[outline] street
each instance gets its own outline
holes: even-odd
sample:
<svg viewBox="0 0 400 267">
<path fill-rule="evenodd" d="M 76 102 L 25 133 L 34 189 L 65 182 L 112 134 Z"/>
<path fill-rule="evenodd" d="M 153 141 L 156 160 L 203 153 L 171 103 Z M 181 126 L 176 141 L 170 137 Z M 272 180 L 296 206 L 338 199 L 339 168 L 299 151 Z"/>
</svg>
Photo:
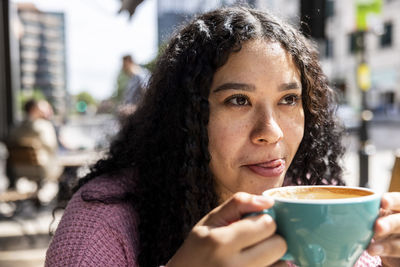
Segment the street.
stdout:
<svg viewBox="0 0 400 267">
<path fill-rule="evenodd" d="M 387 122 L 371 123 L 369 130 L 369 134 L 371 143 L 375 146 L 376 150 L 380 151 L 400 149 L 400 122 Z M 344 141 L 346 145 L 350 145 L 347 148 L 347 152 L 357 152 L 358 148 L 358 137 L 356 132 L 351 132 L 345 139 Z"/>
<path fill-rule="evenodd" d="M 370 143 L 375 147 L 369 158 L 369 186 L 379 192 L 382 193 L 387 191 L 390 183 L 391 175 L 396 153 L 398 153 L 400 148 L 400 124 L 397 120 L 392 122 L 375 122 L 370 125 L 369 131 Z M 356 132 L 352 132 L 346 136 L 343 141 L 347 150 L 343 160 L 344 172 L 344 178 L 347 185 L 354 186 L 358 186 L 359 167 L 358 156 L 359 143 L 358 139 L 358 135 Z"/>
</svg>

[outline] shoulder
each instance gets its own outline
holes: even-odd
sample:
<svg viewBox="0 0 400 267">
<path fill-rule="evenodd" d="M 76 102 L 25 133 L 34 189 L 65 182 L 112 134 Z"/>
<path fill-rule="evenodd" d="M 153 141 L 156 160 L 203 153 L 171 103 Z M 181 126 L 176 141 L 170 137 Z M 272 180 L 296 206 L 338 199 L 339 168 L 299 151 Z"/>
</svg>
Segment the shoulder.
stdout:
<svg viewBox="0 0 400 267">
<path fill-rule="evenodd" d="M 137 238 L 136 219 L 136 215 L 131 204 L 123 201 L 106 203 L 101 201 L 104 198 L 111 196 L 120 196 L 130 191 L 132 184 L 127 177 L 117 177 L 109 176 L 107 177 L 99 177 L 89 182 L 77 191 L 69 203 L 54 236 L 46 255 L 46 266 L 56 266 L 60 265 L 77 266 L 103 266 L 107 265 L 130 266 L 135 266 L 134 260 L 136 256 Z M 84 201 L 88 198 L 93 198 L 93 201 Z M 97 197 L 100 201 L 94 201 Z"/>
<path fill-rule="evenodd" d="M 33 120 L 32 123 L 34 126 L 52 126 L 52 123 L 48 120 L 40 118 Z"/>
<path fill-rule="evenodd" d="M 32 126 L 32 128 L 38 131 L 47 130 L 53 130 L 54 128 L 51 122 L 47 120 L 43 119 L 37 119 L 31 122 Z"/>
<path fill-rule="evenodd" d="M 147 83 L 151 75 L 151 74 L 146 68 L 140 67 L 139 67 L 137 71 L 133 77 L 132 76 L 131 82 L 139 82 L 145 84 Z"/>
<path fill-rule="evenodd" d="M 149 78 L 150 80 L 151 74 L 146 68 L 142 68 L 141 75 L 142 80 L 146 82 L 148 82 Z"/>
</svg>

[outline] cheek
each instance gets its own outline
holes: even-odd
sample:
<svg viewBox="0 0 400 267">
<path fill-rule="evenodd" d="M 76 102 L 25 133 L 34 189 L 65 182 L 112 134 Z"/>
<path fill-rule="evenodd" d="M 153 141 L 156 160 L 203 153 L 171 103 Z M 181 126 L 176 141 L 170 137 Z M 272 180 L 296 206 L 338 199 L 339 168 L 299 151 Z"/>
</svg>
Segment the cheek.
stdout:
<svg viewBox="0 0 400 267">
<path fill-rule="evenodd" d="M 283 131 L 285 134 L 287 141 L 288 144 L 290 144 L 290 148 L 294 154 L 296 152 L 299 145 L 303 137 L 304 133 L 304 113 L 302 112 L 294 116 L 287 117 L 287 119 L 282 123 Z"/>
<path fill-rule="evenodd" d="M 239 149 L 246 140 L 246 132 L 249 127 L 248 123 L 241 122 L 241 120 L 235 120 L 227 118 L 214 118 L 210 120 L 208 127 L 209 145 L 209 151 L 213 160 L 214 159 L 222 160 L 226 161 L 234 157 Z"/>
</svg>

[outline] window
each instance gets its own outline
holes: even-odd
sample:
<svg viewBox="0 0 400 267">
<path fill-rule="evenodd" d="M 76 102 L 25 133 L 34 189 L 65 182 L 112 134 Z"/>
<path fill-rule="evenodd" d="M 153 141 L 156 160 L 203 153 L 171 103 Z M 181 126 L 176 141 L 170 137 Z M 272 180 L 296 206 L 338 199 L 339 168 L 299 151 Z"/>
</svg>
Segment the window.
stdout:
<svg viewBox="0 0 400 267">
<path fill-rule="evenodd" d="M 325 57 L 328 58 L 332 58 L 334 57 L 333 44 L 333 40 L 329 38 L 328 37 L 325 41 Z"/>
<path fill-rule="evenodd" d="M 332 0 L 328 0 L 326 3 L 326 17 L 333 17 L 335 13 L 334 10 L 335 12 L 334 7 L 334 1 Z"/>
<path fill-rule="evenodd" d="M 351 54 L 355 54 L 357 50 L 357 46 L 356 44 L 357 38 L 355 37 L 357 37 L 355 32 L 349 34 L 349 51 Z"/>
<path fill-rule="evenodd" d="M 352 54 L 354 54 L 362 50 L 364 45 L 364 33 L 362 32 L 354 32 L 349 34 L 349 52 Z"/>
<path fill-rule="evenodd" d="M 393 24 L 390 22 L 388 22 L 384 24 L 384 33 L 380 38 L 380 45 L 383 49 L 383 47 L 388 47 L 392 46 L 392 36 Z"/>
</svg>

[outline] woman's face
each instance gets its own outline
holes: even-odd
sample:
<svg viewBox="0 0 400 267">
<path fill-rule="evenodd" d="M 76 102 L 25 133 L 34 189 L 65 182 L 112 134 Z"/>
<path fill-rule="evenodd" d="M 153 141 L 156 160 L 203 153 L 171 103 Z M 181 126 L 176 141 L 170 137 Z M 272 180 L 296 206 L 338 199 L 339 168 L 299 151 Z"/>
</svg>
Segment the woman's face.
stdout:
<svg viewBox="0 0 400 267">
<path fill-rule="evenodd" d="M 283 49 L 279 43 L 260 40 L 254 40 L 245 43 L 240 51 L 231 54 L 226 64 L 217 70 L 214 76 L 209 95 L 210 117 L 208 128 L 209 142 L 209 149 L 211 156 L 210 168 L 216 180 L 217 191 L 222 201 L 226 199 L 236 192 L 242 191 L 260 195 L 266 189 L 281 186 L 285 175 L 303 137 L 304 125 L 304 114 L 301 98 L 302 88 L 299 71 L 292 60 L 291 56 Z"/>
</svg>

